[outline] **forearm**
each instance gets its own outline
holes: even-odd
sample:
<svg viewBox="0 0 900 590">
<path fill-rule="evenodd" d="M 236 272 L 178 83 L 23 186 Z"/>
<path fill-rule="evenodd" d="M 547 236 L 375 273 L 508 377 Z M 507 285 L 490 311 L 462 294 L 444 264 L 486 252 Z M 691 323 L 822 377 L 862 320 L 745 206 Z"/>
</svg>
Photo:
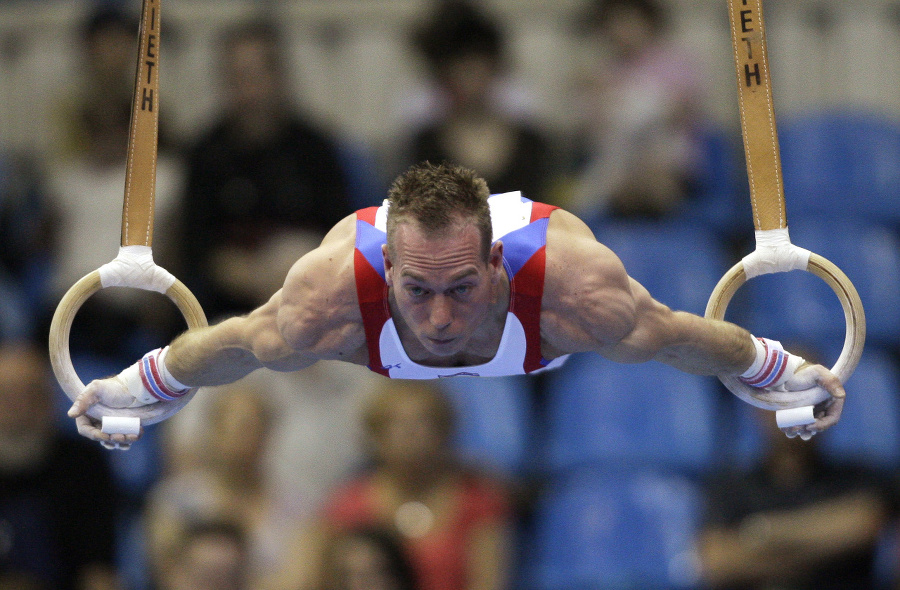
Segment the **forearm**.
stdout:
<svg viewBox="0 0 900 590">
<path fill-rule="evenodd" d="M 232 318 L 216 325 L 187 331 L 173 341 L 166 357 L 166 367 L 175 379 L 186 385 L 194 387 L 222 385 L 236 381 L 262 366 L 249 344 L 241 341 L 237 334 L 241 332 L 237 324 L 245 320 L 241 318 Z"/>
<path fill-rule="evenodd" d="M 689 373 L 705 375 L 731 375 L 740 374 L 747 370 L 756 358 L 756 350 L 749 332 L 741 327 L 728 322 L 703 318 L 686 312 L 672 312 L 671 326 L 667 339 L 662 342 L 653 358 L 659 361 Z"/>
<path fill-rule="evenodd" d="M 790 575 L 798 575 L 821 564 L 875 544 L 885 521 L 883 506 L 880 500 L 872 494 L 861 492 L 844 497 L 819 503 L 793 511 L 765 512 L 750 516 L 737 527 L 710 529 L 701 534 L 699 549 L 704 580 L 713 587 L 780 579 Z"/>
<path fill-rule="evenodd" d="M 829 559 L 843 554 L 850 553 L 875 544 L 885 523 L 885 508 L 879 496 L 867 489 L 836 498 L 822 501 L 806 507 L 792 511 L 765 513 L 761 515 L 756 526 L 765 532 L 769 542 L 773 545 L 793 553 L 800 559 L 811 561 Z"/>
<path fill-rule="evenodd" d="M 707 319 L 690 313 L 674 311 L 654 300 L 638 285 L 634 285 L 637 292 L 636 320 L 630 333 L 614 344 L 600 349 L 601 354 L 615 361 L 630 363 L 657 360 L 689 373 L 705 375 L 740 374 L 748 369 L 756 357 L 756 350 L 749 332 L 729 322 Z"/>
<path fill-rule="evenodd" d="M 784 556 L 780 559 L 775 558 L 763 547 L 746 542 L 736 530 L 718 528 L 704 531 L 700 536 L 698 544 L 698 555 L 700 559 L 701 575 L 706 585 L 712 588 L 725 587 L 733 585 L 757 584 L 764 580 L 773 579 L 784 573 L 792 564 L 788 564 L 790 555 Z"/>
</svg>

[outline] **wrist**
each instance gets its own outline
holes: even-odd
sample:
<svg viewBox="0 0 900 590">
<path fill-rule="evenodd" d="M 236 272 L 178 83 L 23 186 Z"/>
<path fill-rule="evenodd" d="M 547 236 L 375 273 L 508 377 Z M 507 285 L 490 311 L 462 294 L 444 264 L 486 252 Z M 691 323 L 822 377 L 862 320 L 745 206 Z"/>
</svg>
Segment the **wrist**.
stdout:
<svg viewBox="0 0 900 590">
<path fill-rule="evenodd" d="M 190 391 L 190 387 L 183 384 L 173 377 L 166 367 L 165 360 L 169 347 L 157 349 L 147 353 L 140 361 L 122 373 L 131 392 L 140 392 L 135 395 L 137 402 L 146 405 L 162 401 L 173 401 L 181 397 Z M 135 373 L 138 381 L 135 384 Z"/>
<path fill-rule="evenodd" d="M 738 377 L 746 385 L 756 388 L 775 388 L 783 384 L 791 378 L 799 367 L 805 362 L 803 358 L 785 351 L 780 342 L 764 338 L 752 338 L 756 352 L 756 356 L 753 362 L 747 370 Z"/>
</svg>

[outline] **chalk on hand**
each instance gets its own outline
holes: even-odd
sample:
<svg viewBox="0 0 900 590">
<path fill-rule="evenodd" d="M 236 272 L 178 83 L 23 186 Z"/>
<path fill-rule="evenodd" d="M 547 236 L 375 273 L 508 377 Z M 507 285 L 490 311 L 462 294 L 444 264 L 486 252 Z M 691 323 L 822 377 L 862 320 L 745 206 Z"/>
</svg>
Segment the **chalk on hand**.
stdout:
<svg viewBox="0 0 900 590">
<path fill-rule="evenodd" d="M 814 410 L 814 406 L 805 406 L 796 408 L 780 410 L 776 411 L 776 421 L 779 428 L 785 428 L 810 424 L 815 423 Z"/>
<path fill-rule="evenodd" d="M 139 435 L 141 426 L 139 417 L 124 417 L 102 416 L 101 432 L 108 434 L 130 434 Z"/>
</svg>

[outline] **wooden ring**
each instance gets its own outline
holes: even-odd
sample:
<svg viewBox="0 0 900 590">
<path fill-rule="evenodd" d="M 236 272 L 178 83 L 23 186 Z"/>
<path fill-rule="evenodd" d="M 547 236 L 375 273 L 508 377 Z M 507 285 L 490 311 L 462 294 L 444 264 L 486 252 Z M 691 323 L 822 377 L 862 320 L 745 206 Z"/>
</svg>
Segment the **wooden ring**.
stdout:
<svg viewBox="0 0 900 590">
<path fill-rule="evenodd" d="M 853 373 L 861 357 L 866 333 L 866 325 L 863 307 L 857 291 L 849 279 L 836 265 L 819 255 L 812 253 L 806 270 L 824 280 L 838 296 L 844 311 L 846 330 L 842 352 L 831 370 L 844 384 Z M 735 376 L 718 376 L 724 385 L 741 400 L 770 411 L 817 404 L 830 396 L 822 388 L 815 388 L 802 392 L 782 392 L 753 388 L 744 384 Z M 719 281 L 712 293 L 705 312 L 705 317 L 720 320 L 724 319 L 726 309 L 734 294 L 747 281 L 742 262 L 738 262 Z"/>
<path fill-rule="evenodd" d="M 86 387 L 78 376 L 73 366 L 69 349 L 69 340 L 72 324 L 78 311 L 87 299 L 103 288 L 99 271 L 95 270 L 85 276 L 71 287 L 55 310 L 50 329 L 50 358 L 54 373 L 66 395 L 74 401 Z M 150 405 L 133 408 L 112 408 L 99 403 L 90 408 L 86 414 L 99 421 L 103 416 L 130 417 L 138 417 L 143 425 L 153 424 L 164 420 L 173 415 L 188 403 L 197 390 L 193 389 L 177 400 L 169 402 L 161 401 Z M 206 317 L 198 301 L 186 286 L 176 279 L 165 295 L 176 304 L 190 328 L 199 328 L 207 325 Z M 126 285 L 130 287 L 142 288 L 138 286 Z"/>
</svg>

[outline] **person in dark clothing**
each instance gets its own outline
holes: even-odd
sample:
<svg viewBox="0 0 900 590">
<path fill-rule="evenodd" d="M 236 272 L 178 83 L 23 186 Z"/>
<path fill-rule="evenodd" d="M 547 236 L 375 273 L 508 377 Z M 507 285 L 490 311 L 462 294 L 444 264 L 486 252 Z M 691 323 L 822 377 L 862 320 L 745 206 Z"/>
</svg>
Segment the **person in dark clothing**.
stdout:
<svg viewBox="0 0 900 590">
<path fill-rule="evenodd" d="M 47 357 L 33 345 L 0 343 L 0 587 L 31 588 L 59 590 L 115 590 L 118 586 L 114 563 L 115 529 L 118 505 L 114 482 L 102 449 L 79 438 L 64 435 L 54 425 Z"/>
<path fill-rule="evenodd" d="M 224 113 L 189 151 L 187 162 L 187 189 L 184 203 L 182 256 L 185 277 L 210 317 L 248 312 L 275 288 L 292 261 L 338 221 L 352 212 L 338 142 L 299 114 L 290 104 L 279 36 L 272 25 L 257 21 L 237 25 L 224 33 L 220 50 L 225 96 Z"/>
<path fill-rule="evenodd" d="M 528 199 L 547 201 L 547 183 L 551 172 L 552 144 L 539 126 L 524 118 L 507 112 L 497 101 L 496 92 L 507 66 L 506 43 L 502 27 L 489 16 L 468 2 L 454 0 L 441 3 L 414 32 L 413 39 L 441 96 L 445 109 L 435 120 L 415 130 L 408 146 L 408 164 L 430 161 L 435 164 L 449 162 L 475 169 L 485 178 L 494 193 L 521 191 Z"/>
<path fill-rule="evenodd" d="M 707 490 L 707 516 L 699 544 L 702 569 L 707 587 L 727 590 L 871 590 L 879 587 L 875 567 L 876 549 L 891 512 L 889 487 L 877 472 L 859 465 L 843 465 L 823 458 L 817 449 L 817 440 L 804 441 L 783 437 L 769 416 L 765 416 L 767 452 L 758 464 L 748 469 L 723 471 L 713 478 Z"/>
</svg>

